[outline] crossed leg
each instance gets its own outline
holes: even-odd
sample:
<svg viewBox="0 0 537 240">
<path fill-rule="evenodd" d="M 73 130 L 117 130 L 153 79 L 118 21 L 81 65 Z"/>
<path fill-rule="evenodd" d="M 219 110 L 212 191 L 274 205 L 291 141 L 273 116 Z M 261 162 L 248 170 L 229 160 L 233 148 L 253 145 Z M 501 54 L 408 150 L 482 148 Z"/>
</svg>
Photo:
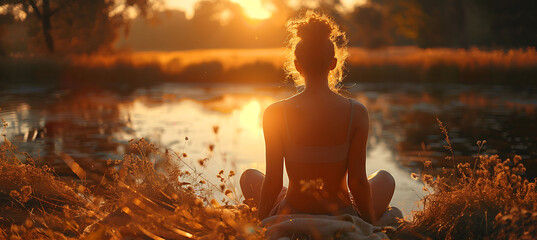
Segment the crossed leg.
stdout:
<svg viewBox="0 0 537 240">
<path fill-rule="evenodd" d="M 373 209 L 374 209 L 377 219 L 381 217 L 388 207 L 394 193 L 395 187 L 395 181 L 392 175 L 388 172 L 384 170 L 379 170 L 373 174 L 368 177 L 369 182 L 372 194 Z"/>
<path fill-rule="evenodd" d="M 381 170 L 376 172 L 368 177 L 369 182 L 372 193 L 373 208 L 377 217 L 379 219 L 388 207 L 394 193 L 395 187 L 395 181 L 392 175 L 388 172 L 384 170 Z M 253 200 L 253 205 L 258 205 L 261 188 L 264 178 L 264 174 L 256 169 L 247 169 L 242 173 L 240 180 L 240 186 L 246 200 L 251 199 Z"/>
<path fill-rule="evenodd" d="M 242 174 L 240 180 L 240 186 L 244 197 L 246 201 L 245 202 L 249 205 L 248 203 L 252 203 L 249 199 L 253 200 L 253 204 L 255 206 L 258 204 L 260 196 L 261 187 L 265 177 L 263 173 L 255 169 L 246 169 Z"/>
</svg>

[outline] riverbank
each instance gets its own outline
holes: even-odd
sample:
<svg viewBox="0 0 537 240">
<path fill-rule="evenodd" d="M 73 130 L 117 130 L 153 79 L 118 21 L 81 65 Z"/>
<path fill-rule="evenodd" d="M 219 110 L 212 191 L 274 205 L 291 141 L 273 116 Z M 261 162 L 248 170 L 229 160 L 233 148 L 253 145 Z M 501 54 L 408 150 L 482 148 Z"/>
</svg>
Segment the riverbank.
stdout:
<svg viewBox="0 0 537 240">
<path fill-rule="evenodd" d="M 58 177 L 53 169 L 22 153 L 17 152 L 16 147 L 6 140 L 0 149 L 0 213 L 0 238 L 23 239 L 121 239 L 127 238 L 176 239 L 221 239 L 225 236 L 262 238 L 263 229 L 256 227 L 255 210 L 241 204 L 237 195 L 232 191 L 233 187 L 227 180 L 234 176 L 233 172 L 221 173 L 221 183 L 210 183 L 199 173 L 183 164 L 182 158 L 186 157 L 186 153 L 176 153 L 158 148 L 143 140 L 130 143 L 129 153 L 122 160 L 109 160 L 104 167 L 105 174 L 98 180 L 67 155 L 61 155 L 62 159 L 72 172 L 72 177 Z M 215 191 L 222 192 L 226 197 L 220 202 L 212 198 Z"/>
<path fill-rule="evenodd" d="M 229 49 L 197 50 L 177 52 L 132 52 L 103 55 L 53 57 L 20 55 L 0 58 L 0 77 L 5 85 L 19 85 L 37 86 L 44 83 L 60 86 L 65 89 L 82 88 L 96 88 L 125 89 L 168 82 L 195 83 L 251 83 L 256 84 L 283 83 L 286 78 L 281 66 L 285 58 L 283 49 Z M 381 82 L 396 83 L 451 83 L 474 84 L 524 84 L 535 85 L 537 73 L 537 52 L 535 48 L 502 50 L 456 49 L 422 49 L 415 47 L 390 47 L 379 50 L 367 50 L 360 48 L 350 48 L 345 82 L 350 84 L 355 83 Z"/>
<path fill-rule="evenodd" d="M 159 148 L 145 140 L 131 141 L 127 152 L 122 160 L 110 160 L 102 165 L 103 176 L 93 176 L 65 153 L 59 157 L 72 172 L 72 176 L 59 178 L 53 169 L 26 154 L 20 152 L 6 139 L 0 149 L 0 197 L 1 201 L 0 236 L 7 238 L 30 239 L 91 239 L 114 238 L 188 239 L 192 238 L 211 239 L 224 239 L 229 237 L 241 239 L 264 239 L 264 229 L 259 227 L 255 209 L 244 205 L 231 179 L 236 177 L 234 172 L 219 172 L 219 182 L 211 182 L 182 159 L 188 155 Z M 424 182 L 424 189 L 428 194 L 423 198 L 424 210 L 414 212 L 412 220 L 390 235 L 394 239 L 435 239 L 504 238 L 529 239 L 537 233 L 537 196 L 535 182 L 524 179 L 525 168 L 520 157 L 502 160 L 495 156 L 478 156 L 473 164 L 453 162 L 457 167 L 440 171 L 432 169 L 431 162 L 426 160 L 423 173 L 411 176 Z M 225 198 L 219 201 L 214 198 L 216 192 Z M 201 160 L 197 163 L 201 166 L 208 163 Z"/>
</svg>

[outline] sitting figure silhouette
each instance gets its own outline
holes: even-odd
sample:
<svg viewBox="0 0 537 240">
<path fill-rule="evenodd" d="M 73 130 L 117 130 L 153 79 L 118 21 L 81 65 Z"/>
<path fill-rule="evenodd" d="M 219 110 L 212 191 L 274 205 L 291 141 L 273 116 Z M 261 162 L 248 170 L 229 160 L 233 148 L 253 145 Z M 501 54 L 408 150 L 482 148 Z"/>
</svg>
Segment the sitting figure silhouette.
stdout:
<svg viewBox="0 0 537 240">
<path fill-rule="evenodd" d="M 347 56 L 346 37 L 332 19 L 325 15 L 309 11 L 303 17 L 289 21 L 287 27 L 291 34 L 288 47 L 289 53 L 285 68 L 297 86 L 303 86 L 303 90 L 290 98 L 271 104 L 265 111 L 263 117 L 263 125 L 266 153 L 266 175 L 255 169 L 248 169 L 241 175 L 240 184 L 243 194 L 250 204 L 257 206 L 259 219 L 279 214 L 294 214 L 298 213 L 331 215 L 352 214 L 374 225 L 387 208 L 394 192 L 395 186 L 394 178 L 386 171 L 381 170 L 368 177 L 366 173 L 366 149 L 369 126 L 369 118 L 367 108 L 357 101 L 339 95 L 337 86 L 341 84 L 344 61 Z M 289 177 L 288 189 L 283 186 L 284 163 Z"/>
</svg>

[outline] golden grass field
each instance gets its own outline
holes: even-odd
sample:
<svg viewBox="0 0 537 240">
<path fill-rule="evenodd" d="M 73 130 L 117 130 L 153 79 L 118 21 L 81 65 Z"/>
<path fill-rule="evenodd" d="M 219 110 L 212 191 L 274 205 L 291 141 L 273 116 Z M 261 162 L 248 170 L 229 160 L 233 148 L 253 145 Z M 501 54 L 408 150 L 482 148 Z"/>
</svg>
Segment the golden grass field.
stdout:
<svg viewBox="0 0 537 240">
<path fill-rule="evenodd" d="M 195 83 L 210 84 L 219 83 L 262 84 L 279 84 L 292 82 L 281 67 L 286 56 L 283 48 L 272 49 L 216 49 L 169 52 L 123 52 L 105 55 L 82 55 L 59 57 L 16 56 L 0 58 L 0 75 L 6 83 L 14 85 L 26 84 L 55 83 L 70 88 L 84 88 L 91 86 L 106 88 L 113 88 L 119 83 L 131 86 L 144 86 L 166 82 Z M 534 48 L 502 50 L 456 49 L 435 48 L 431 49 L 422 49 L 415 47 L 390 47 L 378 50 L 367 50 L 360 48 L 349 48 L 350 55 L 347 60 L 344 83 L 376 83 L 380 82 L 401 83 L 434 83 L 491 84 L 536 84 L 537 70 L 537 52 Z"/>
<path fill-rule="evenodd" d="M 412 46 L 406 47 L 389 47 L 377 50 L 371 50 L 355 47 L 348 48 L 350 54 L 347 62 L 349 66 L 372 66 L 395 65 L 411 67 L 419 66 L 424 68 L 428 68 L 436 64 L 453 65 L 463 69 L 469 69 L 492 66 L 504 68 L 524 68 L 537 66 L 537 52 L 535 48 L 502 50 L 492 50 L 488 51 L 475 48 L 467 49 L 436 48 L 430 49 L 423 49 Z M 257 62 L 264 62 L 272 64 L 276 67 L 281 67 L 285 58 L 285 48 L 271 48 L 269 49 L 208 49 L 171 52 L 127 52 L 109 55 L 76 56 L 72 57 L 74 64 L 88 66 L 111 66 L 120 62 L 128 61 L 137 66 L 156 63 L 166 72 L 179 72 L 184 68 L 191 65 L 214 61 L 221 62 L 225 69 L 234 68 Z"/>
</svg>

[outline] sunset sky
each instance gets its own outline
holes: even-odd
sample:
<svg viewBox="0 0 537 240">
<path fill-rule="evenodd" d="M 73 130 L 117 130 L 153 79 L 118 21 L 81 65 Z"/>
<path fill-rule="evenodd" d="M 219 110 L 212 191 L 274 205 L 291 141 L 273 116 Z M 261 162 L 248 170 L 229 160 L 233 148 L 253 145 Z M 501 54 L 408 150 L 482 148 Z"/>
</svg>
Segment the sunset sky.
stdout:
<svg viewBox="0 0 537 240">
<path fill-rule="evenodd" d="M 246 15 L 251 18 L 264 19 L 269 17 L 274 9 L 270 1 L 266 0 L 230 0 L 233 2 L 239 3 L 245 10 Z M 199 0 L 164 0 L 169 8 L 182 10 L 186 12 L 187 17 L 191 17 L 193 13 L 194 7 Z M 344 8 L 343 10 L 347 10 L 351 9 L 354 5 L 358 4 L 362 4 L 366 2 L 366 0 L 341 0 Z M 290 0 L 289 3 L 292 6 L 297 5 L 298 0 Z M 307 2 L 311 2 L 312 6 L 316 1 L 305 1 Z"/>
</svg>

